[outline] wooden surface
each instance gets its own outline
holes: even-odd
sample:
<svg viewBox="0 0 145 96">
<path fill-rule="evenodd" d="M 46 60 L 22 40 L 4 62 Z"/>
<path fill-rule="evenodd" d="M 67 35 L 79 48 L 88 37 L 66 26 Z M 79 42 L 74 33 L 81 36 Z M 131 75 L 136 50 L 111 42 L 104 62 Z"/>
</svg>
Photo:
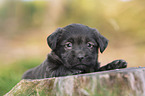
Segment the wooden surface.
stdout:
<svg viewBox="0 0 145 96">
<path fill-rule="evenodd" d="M 132 68 L 120 69 L 108 71 L 97 72 L 85 74 L 83 74 L 68 76 L 53 78 L 40 79 L 32 80 L 21 80 L 12 90 L 8 92 L 5 96 L 145 96 L 145 68 L 141 67 L 143 68 Z"/>
</svg>

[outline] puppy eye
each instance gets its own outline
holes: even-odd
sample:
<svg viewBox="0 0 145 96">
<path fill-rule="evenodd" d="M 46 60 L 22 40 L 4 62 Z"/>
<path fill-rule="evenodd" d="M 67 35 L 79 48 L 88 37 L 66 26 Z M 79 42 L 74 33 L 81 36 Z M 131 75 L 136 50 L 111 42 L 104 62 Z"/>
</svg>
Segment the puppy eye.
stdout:
<svg viewBox="0 0 145 96">
<path fill-rule="evenodd" d="M 72 43 L 71 42 L 67 42 L 65 45 L 66 48 L 71 49 L 72 47 Z"/>
<path fill-rule="evenodd" d="M 90 42 L 88 42 L 87 45 L 87 47 L 91 48 L 94 47 L 94 43 Z"/>
</svg>

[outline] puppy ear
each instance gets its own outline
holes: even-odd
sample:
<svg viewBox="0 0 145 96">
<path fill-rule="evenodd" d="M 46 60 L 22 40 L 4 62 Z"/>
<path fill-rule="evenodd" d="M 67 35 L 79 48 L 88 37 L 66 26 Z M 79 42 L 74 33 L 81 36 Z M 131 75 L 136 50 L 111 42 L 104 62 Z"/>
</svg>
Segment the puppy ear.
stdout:
<svg viewBox="0 0 145 96">
<path fill-rule="evenodd" d="M 52 50 L 53 50 L 57 47 L 56 46 L 61 34 L 62 34 L 62 28 L 58 28 L 57 30 L 56 28 L 56 31 L 52 33 L 52 34 L 47 37 L 47 43 Z"/>
<path fill-rule="evenodd" d="M 103 53 L 103 52 L 106 48 L 108 45 L 108 40 L 103 36 L 95 29 L 94 28 L 94 32 L 97 40 L 96 40 L 99 45 L 100 49 L 100 52 Z"/>
</svg>

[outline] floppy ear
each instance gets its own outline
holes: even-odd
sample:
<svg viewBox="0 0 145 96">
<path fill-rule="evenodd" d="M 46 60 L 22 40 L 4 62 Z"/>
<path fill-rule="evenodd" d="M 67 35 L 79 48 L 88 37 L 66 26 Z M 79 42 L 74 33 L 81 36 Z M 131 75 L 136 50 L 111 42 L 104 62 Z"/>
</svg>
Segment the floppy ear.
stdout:
<svg viewBox="0 0 145 96">
<path fill-rule="evenodd" d="M 56 28 L 56 31 L 47 37 L 47 43 L 52 50 L 54 50 L 55 49 L 60 36 L 61 36 L 62 32 L 62 28 L 58 28 L 57 30 Z"/>
<path fill-rule="evenodd" d="M 94 30 L 94 31 L 97 43 L 98 43 L 100 48 L 100 52 L 103 53 L 103 52 L 106 48 L 108 44 L 108 40 L 103 36 L 95 29 Z"/>
</svg>

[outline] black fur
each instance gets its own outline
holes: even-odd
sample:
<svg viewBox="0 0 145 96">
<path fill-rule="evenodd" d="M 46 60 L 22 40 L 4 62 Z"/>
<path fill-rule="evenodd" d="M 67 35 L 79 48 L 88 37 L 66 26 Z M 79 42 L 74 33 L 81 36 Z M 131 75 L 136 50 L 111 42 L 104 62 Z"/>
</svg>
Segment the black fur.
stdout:
<svg viewBox="0 0 145 96">
<path fill-rule="evenodd" d="M 47 42 L 52 51 L 48 56 L 46 60 L 40 65 L 36 67 L 25 72 L 22 78 L 23 79 L 36 79 L 54 77 L 63 76 L 76 74 L 92 72 L 108 70 L 120 68 L 124 68 L 128 65 L 127 64 L 124 60 L 116 60 L 100 68 L 100 64 L 98 61 L 98 49 L 100 49 L 100 52 L 103 53 L 103 52 L 106 48 L 108 44 L 108 40 L 97 31 L 97 30 L 81 24 L 71 24 L 63 28 L 59 28 L 47 38 Z"/>
</svg>

